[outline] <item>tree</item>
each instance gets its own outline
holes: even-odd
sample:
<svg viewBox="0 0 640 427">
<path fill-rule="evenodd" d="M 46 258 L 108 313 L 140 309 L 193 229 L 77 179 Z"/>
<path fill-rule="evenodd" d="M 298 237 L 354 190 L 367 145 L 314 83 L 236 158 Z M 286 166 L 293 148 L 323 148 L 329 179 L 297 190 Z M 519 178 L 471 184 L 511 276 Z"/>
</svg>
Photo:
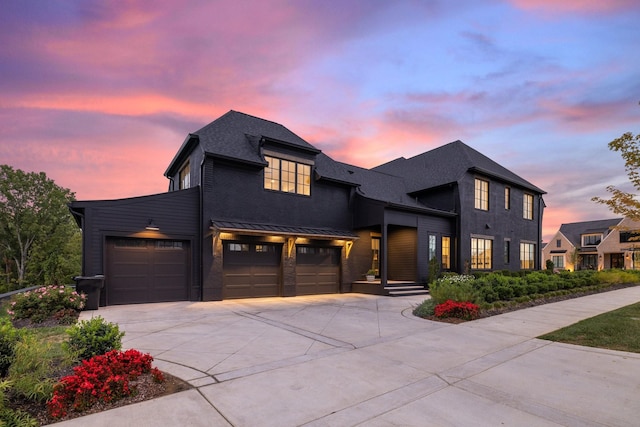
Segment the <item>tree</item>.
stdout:
<svg viewBox="0 0 640 427">
<path fill-rule="evenodd" d="M 640 191 L 640 133 L 634 136 L 631 132 L 627 132 L 620 137 L 612 141 L 608 145 L 609 149 L 620 153 L 625 162 L 625 169 L 631 183 L 636 190 Z M 614 186 L 609 186 L 605 189 L 611 194 L 611 198 L 607 199 L 593 196 L 592 201 L 609 206 L 610 210 L 617 214 L 635 221 L 640 221 L 640 201 L 637 200 L 635 194 L 626 192 L 619 189 Z"/>
<path fill-rule="evenodd" d="M 55 284 L 69 280 L 71 275 L 80 271 L 80 231 L 74 224 L 73 219 L 67 207 L 68 203 L 74 200 L 74 193 L 67 189 L 58 186 L 42 172 L 38 173 L 33 172 L 27 173 L 7 165 L 0 165 L 0 259 L 4 264 L 5 281 L 8 289 L 12 288 L 11 284 L 17 282 L 16 289 L 24 286 L 25 282 Z"/>
</svg>

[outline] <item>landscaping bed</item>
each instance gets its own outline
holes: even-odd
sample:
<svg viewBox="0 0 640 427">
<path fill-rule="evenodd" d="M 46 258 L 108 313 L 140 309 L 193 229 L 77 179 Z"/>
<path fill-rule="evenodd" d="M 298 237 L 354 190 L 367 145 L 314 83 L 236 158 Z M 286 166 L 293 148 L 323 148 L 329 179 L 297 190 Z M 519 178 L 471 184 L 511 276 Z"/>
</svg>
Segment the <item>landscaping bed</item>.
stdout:
<svg viewBox="0 0 640 427">
<path fill-rule="evenodd" d="M 482 273 L 470 275 L 446 274 L 430 284 L 430 293 L 431 297 L 414 309 L 413 314 L 426 319 L 451 323 L 455 323 L 487 317 L 535 306 L 638 285 L 640 281 L 640 271 L 630 270 L 605 270 L 555 273 L 549 272 L 504 272 Z"/>
<path fill-rule="evenodd" d="M 159 397 L 191 388 L 189 384 L 152 366 L 153 357 L 133 349 L 121 351 L 121 342 L 123 335 L 116 324 L 107 322 L 99 316 L 78 323 L 79 314 L 84 305 L 85 297 L 65 286 L 48 286 L 16 295 L 0 309 L 0 425 L 17 426 L 35 426 L 70 419 Z"/>
</svg>

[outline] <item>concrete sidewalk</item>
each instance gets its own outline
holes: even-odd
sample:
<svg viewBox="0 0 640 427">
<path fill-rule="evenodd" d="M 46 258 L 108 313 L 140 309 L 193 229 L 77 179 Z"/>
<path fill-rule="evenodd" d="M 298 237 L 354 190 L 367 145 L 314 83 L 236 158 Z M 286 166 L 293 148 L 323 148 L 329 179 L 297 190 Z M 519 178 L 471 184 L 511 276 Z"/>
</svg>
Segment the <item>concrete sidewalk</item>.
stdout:
<svg viewBox="0 0 640 427">
<path fill-rule="evenodd" d="M 489 426 L 504 425 L 623 426 L 638 425 L 640 417 L 640 354 L 605 350 L 547 342 L 535 337 L 589 317 L 640 301 L 640 286 L 544 305 L 457 325 L 429 321 L 413 317 L 411 311 L 425 296 L 395 298 L 356 294 L 202 302 L 186 302 L 106 307 L 94 312 L 83 312 L 83 319 L 96 314 L 119 325 L 126 333 L 122 346 L 153 354 L 157 367 L 191 383 L 195 389 L 57 424 L 63 426 L 375 426 Z"/>
</svg>

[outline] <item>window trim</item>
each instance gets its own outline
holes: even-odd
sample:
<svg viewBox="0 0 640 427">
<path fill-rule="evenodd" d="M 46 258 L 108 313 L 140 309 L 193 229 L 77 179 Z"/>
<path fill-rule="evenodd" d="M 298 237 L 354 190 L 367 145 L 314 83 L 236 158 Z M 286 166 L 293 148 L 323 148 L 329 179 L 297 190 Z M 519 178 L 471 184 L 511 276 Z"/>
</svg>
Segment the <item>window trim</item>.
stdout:
<svg viewBox="0 0 640 427">
<path fill-rule="evenodd" d="M 493 244 L 494 238 L 487 236 L 478 236 L 472 235 L 470 242 L 470 266 L 471 270 L 483 270 L 487 271 L 493 269 Z M 480 246 L 477 244 L 482 241 L 483 242 L 482 253 L 480 253 Z M 479 259 L 481 254 L 482 254 L 482 267 L 479 267 L 480 264 Z M 487 247 L 487 242 L 490 242 L 488 249 Z M 474 245 L 474 241 L 476 241 L 476 245 Z"/>
<path fill-rule="evenodd" d="M 476 177 L 474 180 L 474 208 L 480 210 L 485 211 L 489 211 L 490 208 L 489 203 L 490 183 L 488 180 Z"/>
<path fill-rule="evenodd" d="M 178 185 L 180 190 L 185 189 L 191 188 L 190 177 L 191 179 L 190 162 L 188 161 L 179 169 L 178 176 Z"/>
<path fill-rule="evenodd" d="M 504 190 L 505 202 L 505 210 L 510 210 L 511 208 L 511 187 L 506 186 Z"/>
<path fill-rule="evenodd" d="M 534 208 L 535 200 L 533 195 L 529 193 L 524 193 L 523 196 L 523 218 L 527 220 L 533 220 L 534 218 Z M 527 202 L 530 200 L 530 203 Z"/>
<path fill-rule="evenodd" d="M 536 258 L 536 243 L 528 241 L 520 241 L 520 266 L 521 270 L 535 270 Z M 529 255 L 532 257 L 529 260 Z M 525 249 L 529 249 L 526 252 Z M 530 264 L 530 266 L 526 265 Z"/>
<path fill-rule="evenodd" d="M 299 195 L 307 197 L 311 197 L 311 184 L 312 166 L 313 162 L 306 162 L 300 159 L 293 160 L 290 156 L 277 156 L 270 153 L 264 155 L 265 161 L 269 164 L 264 168 L 263 175 L 263 189 L 282 193 Z"/>
</svg>

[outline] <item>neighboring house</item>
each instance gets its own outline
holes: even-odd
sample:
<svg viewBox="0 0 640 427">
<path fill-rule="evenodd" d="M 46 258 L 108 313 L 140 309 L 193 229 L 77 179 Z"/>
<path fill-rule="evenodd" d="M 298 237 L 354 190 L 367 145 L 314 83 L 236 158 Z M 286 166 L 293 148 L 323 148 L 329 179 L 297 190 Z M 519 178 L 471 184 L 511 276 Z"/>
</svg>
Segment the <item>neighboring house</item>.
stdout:
<svg viewBox="0 0 640 427">
<path fill-rule="evenodd" d="M 430 259 L 442 270 L 454 272 L 533 269 L 540 269 L 539 250 L 543 209 L 543 191 L 458 140 L 410 159 L 401 158 L 369 170 L 335 161 L 280 124 L 237 112 L 231 111 L 196 132 L 188 135 L 164 174 L 170 181 L 168 193 L 119 200 L 74 202 L 69 206 L 83 232 L 83 275 L 105 274 L 105 288 L 101 298 L 101 305 L 182 300 L 218 300 L 231 298 L 302 295 L 357 291 L 388 294 L 393 284 L 418 285 L 428 282 Z M 375 269 L 378 280 L 371 284 L 363 280 L 368 269 Z"/>
<path fill-rule="evenodd" d="M 544 262 L 551 260 L 557 270 L 579 270 L 592 269 L 597 270 L 618 268 L 623 269 L 640 269 L 640 223 L 634 222 L 628 219 L 617 218 L 610 219 L 562 224 L 559 230 L 543 249 Z"/>
</svg>

